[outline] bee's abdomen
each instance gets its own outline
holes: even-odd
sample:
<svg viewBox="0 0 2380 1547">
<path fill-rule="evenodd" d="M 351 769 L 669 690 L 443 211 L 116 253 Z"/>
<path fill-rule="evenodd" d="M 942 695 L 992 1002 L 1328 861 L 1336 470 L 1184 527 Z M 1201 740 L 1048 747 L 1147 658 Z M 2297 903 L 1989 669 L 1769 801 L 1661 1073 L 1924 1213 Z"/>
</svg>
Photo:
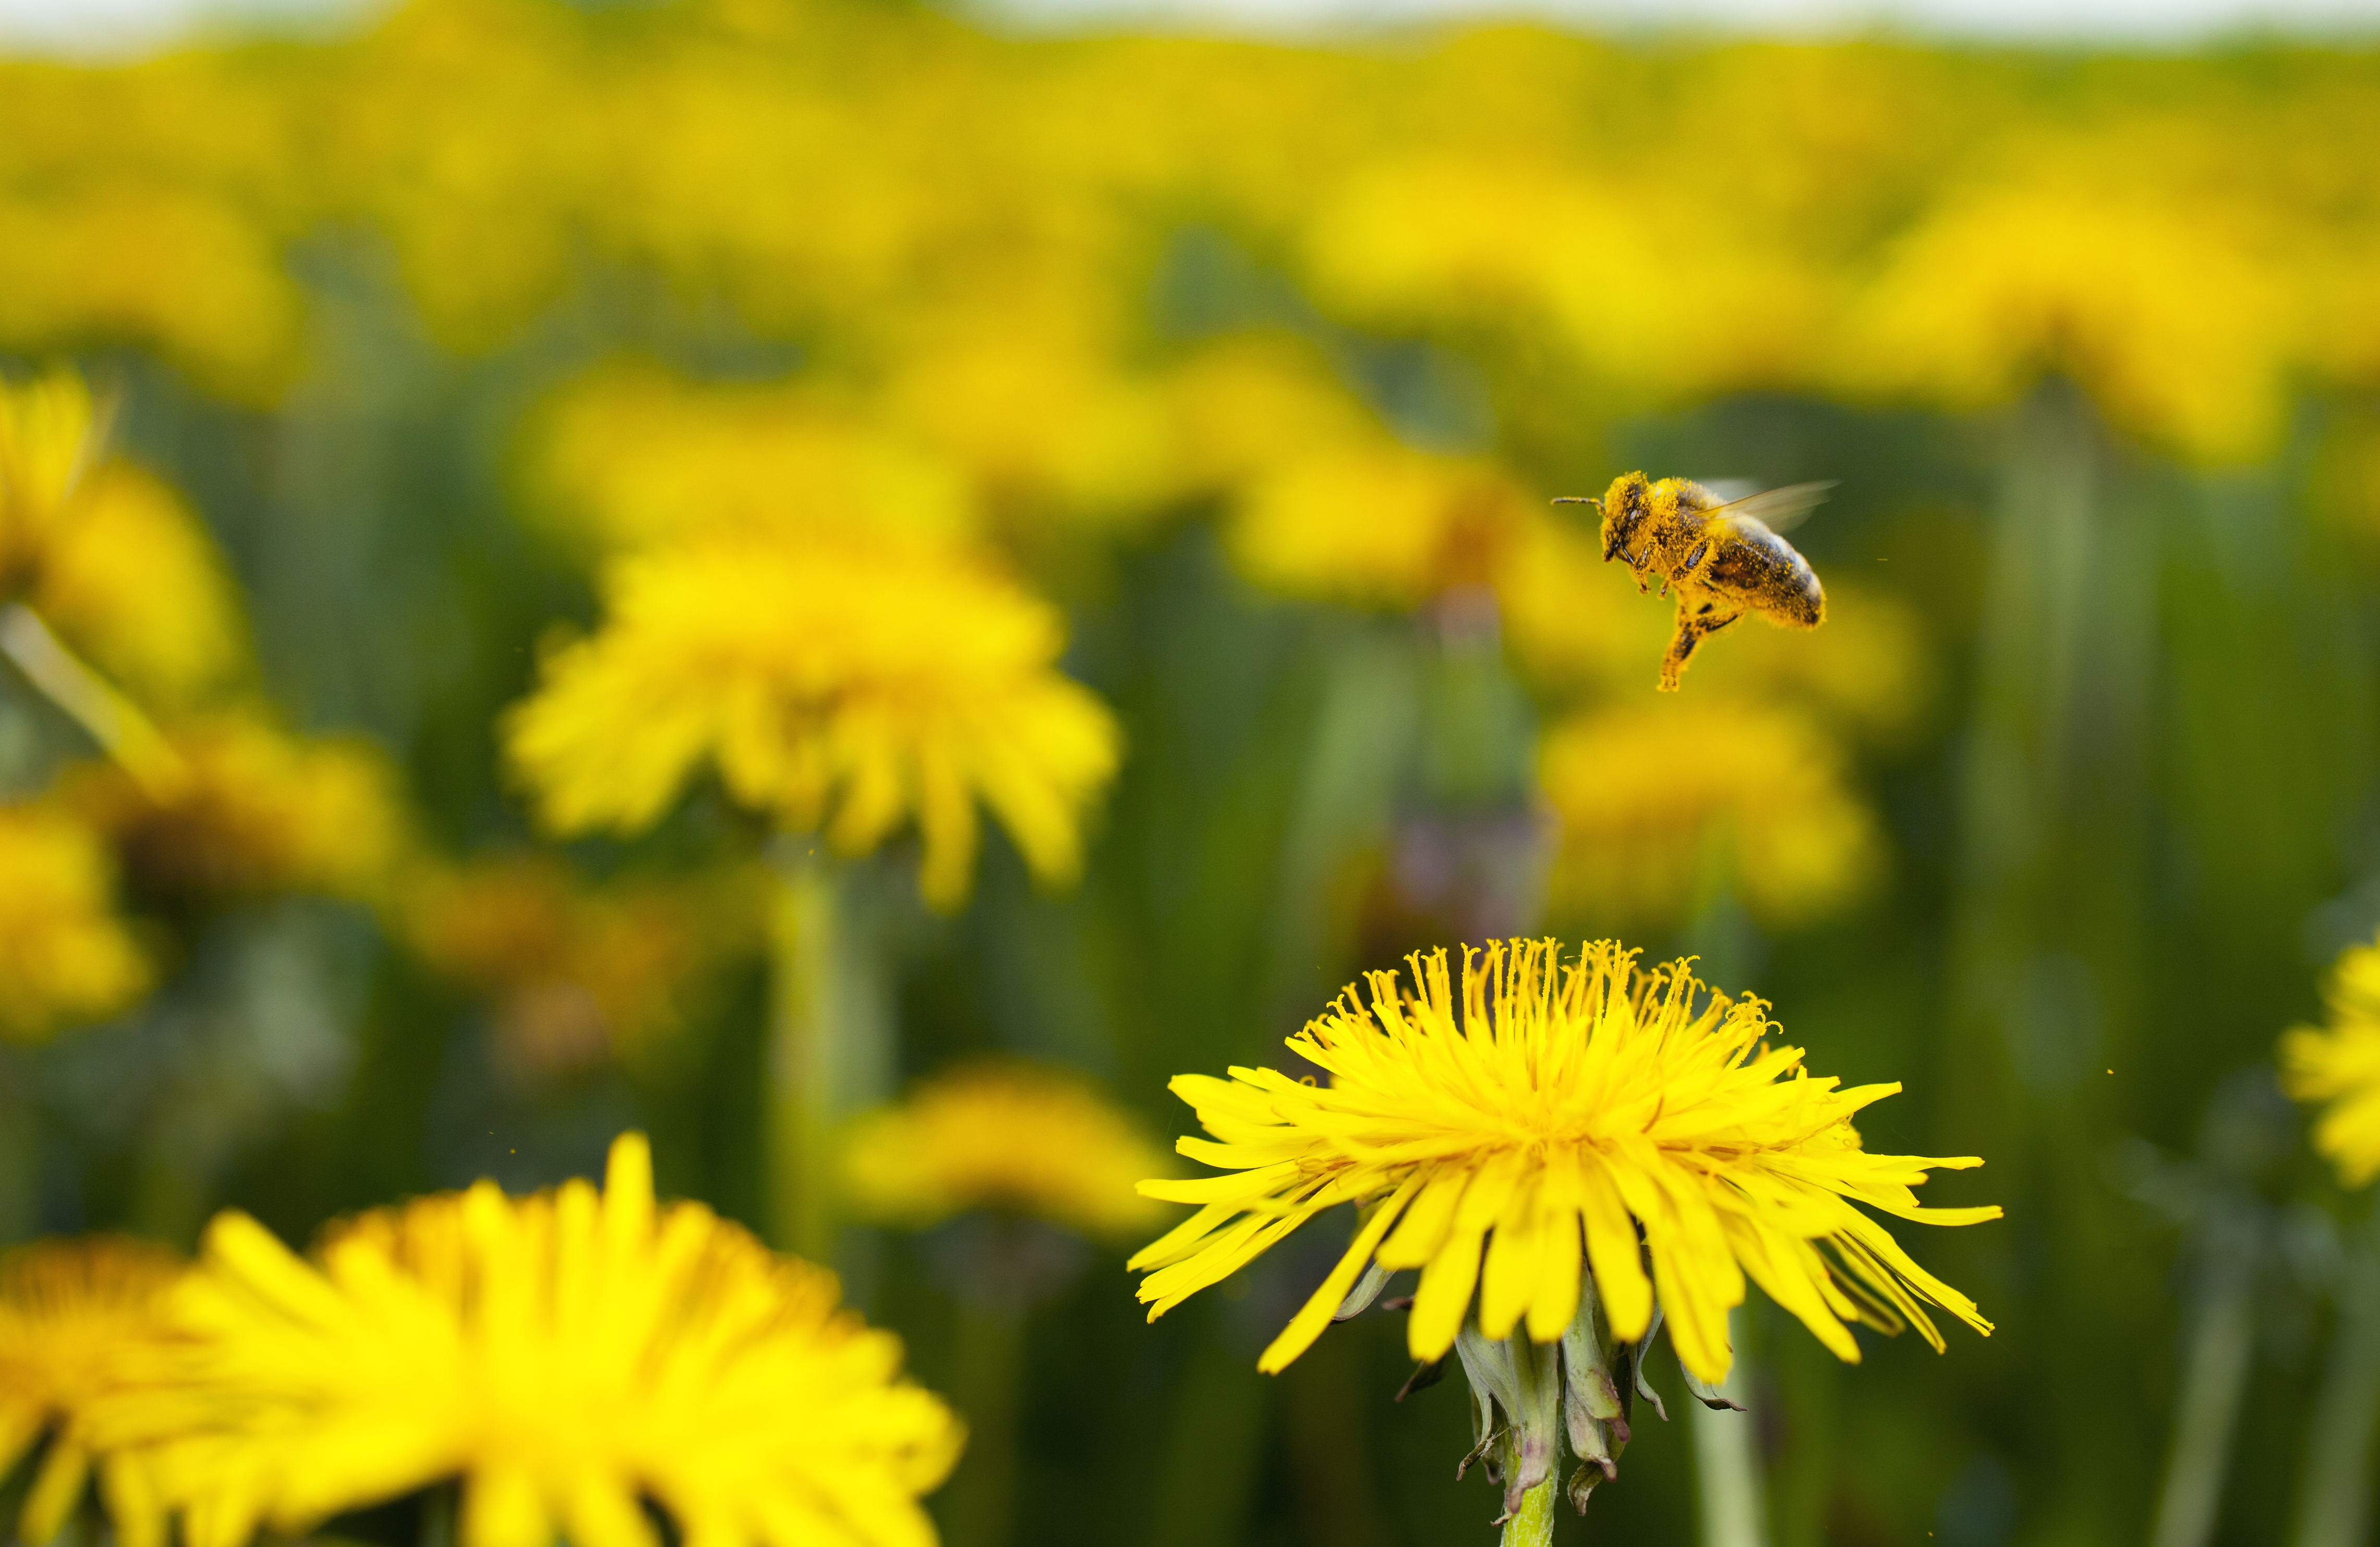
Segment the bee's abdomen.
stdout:
<svg viewBox="0 0 2380 1547">
<path fill-rule="evenodd" d="M 1764 530 L 1737 532 L 1712 559 L 1706 572 L 1706 583 L 1790 625 L 1814 628 L 1824 620 L 1824 593 L 1819 579 L 1804 559 L 1783 539 Z"/>
</svg>

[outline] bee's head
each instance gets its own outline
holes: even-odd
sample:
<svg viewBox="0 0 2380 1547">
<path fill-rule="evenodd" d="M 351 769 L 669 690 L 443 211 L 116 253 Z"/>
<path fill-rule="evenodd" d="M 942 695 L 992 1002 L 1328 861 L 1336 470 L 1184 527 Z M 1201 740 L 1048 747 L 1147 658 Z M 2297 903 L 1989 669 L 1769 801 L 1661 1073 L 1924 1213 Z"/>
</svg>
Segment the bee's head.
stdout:
<svg viewBox="0 0 2380 1547">
<path fill-rule="evenodd" d="M 1633 550 L 1637 529 L 1651 512 L 1650 484 L 1641 470 L 1616 477 L 1598 504 L 1602 513 L 1603 557 L 1609 561 L 1623 551 Z"/>
</svg>

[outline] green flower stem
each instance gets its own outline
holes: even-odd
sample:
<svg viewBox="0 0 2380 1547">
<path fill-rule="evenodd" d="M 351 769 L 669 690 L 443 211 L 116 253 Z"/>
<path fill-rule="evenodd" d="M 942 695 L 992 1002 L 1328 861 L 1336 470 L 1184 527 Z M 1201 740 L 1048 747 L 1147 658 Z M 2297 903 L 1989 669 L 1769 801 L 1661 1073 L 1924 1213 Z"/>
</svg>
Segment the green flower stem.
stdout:
<svg viewBox="0 0 2380 1547">
<path fill-rule="evenodd" d="M 2338 1322 L 2334 1346 L 2312 1422 L 2291 1547 L 2361 1547 L 2368 1539 L 2374 1421 L 2380 1421 L 2380 1258 L 2375 1258 L 2372 1225 L 2354 1237 L 2338 1295 Z"/>
<path fill-rule="evenodd" d="M 1014 1296 L 978 1298 L 963 1296 L 959 1301 L 956 1358 L 953 1370 L 951 1398 L 968 1425 L 966 1451 L 950 1484 L 946 1514 L 949 1547 L 1006 1547 L 1013 1534 L 1018 1446 L 1017 1428 L 1023 1375 L 1026 1319 L 1023 1304 Z"/>
<path fill-rule="evenodd" d="M 847 1115 L 889 1094 L 893 1063 L 887 980 L 880 942 L 854 907 L 854 868 L 827 857 L 804 834 L 782 838 L 775 859 L 779 880 L 771 926 L 773 981 L 769 1067 L 768 1137 L 772 1236 L 779 1248 L 821 1263 L 835 1263 L 841 1221 L 836 1202 L 840 1130 Z"/>
<path fill-rule="evenodd" d="M 2152 1536 L 2152 1547 L 2204 1547 L 2212 1538 L 2253 1346 L 2252 1254 L 2246 1250 L 2210 1252 L 2204 1290 L 2185 1346 L 2181 1390 L 2172 1447 Z"/>
<path fill-rule="evenodd" d="M 151 795 L 164 794 L 184 771 L 178 756 L 140 710 L 57 639 L 37 613 L 18 602 L 0 605 L 0 651 L 34 688 L 81 727 Z"/>
<path fill-rule="evenodd" d="M 1552 1541 L 1557 1495 L 1560 1490 L 1559 1467 L 1556 1473 L 1524 1495 L 1520 1509 L 1505 1522 L 1499 1547 L 1546 1547 Z"/>
<path fill-rule="evenodd" d="M 1768 1538 L 1763 1480 L 1753 1419 L 1749 1412 L 1710 1407 L 1698 1400 L 1688 1401 L 1694 1431 L 1702 1538 L 1705 1547 L 1766 1547 Z M 1720 1391 L 1726 1397 L 1749 1405 L 1749 1358 L 1741 1334 L 1747 1318 L 1739 1310 L 1730 1314 L 1730 1334 L 1737 1351 L 1734 1363 Z"/>
</svg>

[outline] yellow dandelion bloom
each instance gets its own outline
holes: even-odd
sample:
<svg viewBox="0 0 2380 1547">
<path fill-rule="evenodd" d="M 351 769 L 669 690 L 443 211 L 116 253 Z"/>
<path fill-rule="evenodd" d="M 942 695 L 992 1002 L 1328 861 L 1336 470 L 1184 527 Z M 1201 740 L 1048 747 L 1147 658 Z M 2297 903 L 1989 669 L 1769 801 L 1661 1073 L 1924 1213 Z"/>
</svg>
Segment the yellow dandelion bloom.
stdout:
<svg viewBox="0 0 2380 1547">
<path fill-rule="evenodd" d="M 209 1225 L 200 1262 L 176 1296 L 176 1321 L 196 1342 L 171 1388 L 110 1410 L 109 1431 L 154 1441 L 153 1468 L 191 1547 L 241 1547 L 259 1527 L 297 1534 L 332 1514 L 461 1477 L 463 1547 L 545 1547 L 559 1533 L 586 1547 L 652 1547 L 658 1539 L 639 1503 L 650 1498 L 700 1547 L 930 1546 L 934 1533 L 917 1503 L 955 1461 L 962 1431 L 938 1398 L 901 1379 L 899 1341 L 838 1308 L 837 1280 L 806 1262 L 776 1257 L 747 1232 L 689 1201 L 657 1208 L 646 1140 L 631 1133 L 614 1142 L 602 1191 L 582 1180 L 526 1199 L 509 1199 L 490 1183 L 357 1217 L 331 1232 L 314 1261 L 300 1260 L 247 1215 L 228 1212 Z"/>
<path fill-rule="evenodd" d="M 635 548 L 720 531 L 836 532 L 954 542 L 969 535 L 976 519 L 965 481 L 951 467 L 796 384 L 698 385 L 648 367 L 615 363 L 576 382 L 544 408 L 531 456 L 533 481 L 556 507 L 555 519 L 601 549 Z"/>
<path fill-rule="evenodd" d="M 271 240 L 250 215 L 221 199 L 187 188 L 134 187 L 79 169 L 59 179 L 69 194 L 47 197 L 0 196 L 0 349 L 35 354 L 102 344 L 151 345 L 210 391 L 249 404 L 269 404 L 288 384 L 299 362 L 303 298 Z M 212 103 L 172 116 L 186 128 L 222 116 L 221 104 Z"/>
<path fill-rule="evenodd" d="M 113 907 L 114 867 L 103 838 L 65 811 L 43 806 L 0 806 L 0 1038 L 21 1041 L 42 1038 L 64 1026 L 101 1019 L 130 1005 L 152 982 L 150 964 Z"/>
<path fill-rule="evenodd" d="M 2253 458 L 2272 447 L 2284 427 L 2289 338 L 2287 281 L 2226 235 L 2253 225 L 2253 216 L 2112 193 L 2105 188 L 2043 185 L 1984 189 L 1949 201 L 1901 243 L 1849 319 L 1841 382 L 1854 389 L 1907 390 L 1965 410 L 2018 396 L 2046 370 L 2065 371 L 2089 389 L 2110 420 L 2208 461 Z"/>
<path fill-rule="evenodd" d="M 2346 949 L 2336 961 L 2325 993 L 2329 1012 L 2326 1028 L 2295 1027 L 2281 1037 L 2278 1054 L 2283 1088 L 2297 1101 L 2328 1103 L 2313 1127 L 2313 1146 L 2336 1164 L 2344 1186 L 2362 1187 L 2380 1174 L 2380 941 Z"/>
<path fill-rule="evenodd" d="M 152 1478 L 139 1452 L 105 1446 L 91 1432 L 91 1414 L 101 1404 L 143 1387 L 147 1361 L 170 1337 L 165 1313 L 168 1293 L 183 1273 L 182 1261 L 169 1250 L 126 1238 L 102 1237 L 42 1242 L 0 1255 L 0 1476 L 47 1432 L 49 1446 L 28 1493 L 17 1533 L 18 1541 L 39 1547 L 54 1538 L 79 1503 L 95 1462 L 103 1501 L 124 1547 L 163 1547 L 165 1518 Z"/>
<path fill-rule="evenodd" d="M 1003 509 L 1042 508 L 1095 521 L 1129 520 L 1169 493 L 1174 451 L 1166 399 L 1157 385 L 1125 373 L 1070 319 L 1044 320 L 1028 306 L 1026 314 L 992 323 L 970 322 L 919 341 L 887 386 L 884 410 L 890 420 L 967 469 L 989 501 Z"/>
<path fill-rule="evenodd" d="M 199 518 L 161 481 L 105 454 L 103 414 L 79 376 L 62 371 L 14 386 L 0 382 L 0 601 L 22 601 L 117 682 L 159 701 L 185 702 L 237 671 L 246 657 L 239 607 L 223 563 Z"/>
<path fill-rule="evenodd" d="M 1377 606 L 1411 607 L 1452 588 L 1487 583 L 1502 569 L 1506 552 L 1538 517 L 1533 501 L 1488 464 L 1475 459 L 1439 456 L 1374 439 L 1322 449 L 1269 469 L 1243 489 L 1228 527 L 1227 543 L 1242 572 L 1256 583 L 1287 594 Z"/>
<path fill-rule="evenodd" d="M 1148 1227 L 1163 1211 L 1133 1188 L 1161 1163 L 1161 1155 L 1129 1117 L 1083 1078 L 1029 1066 L 993 1062 L 962 1068 L 930 1080 L 902 1104 L 857 1118 L 845 1142 L 847 1196 L 861 1213 L 891 1223 L 919 1228 L 974 1208 L 1007 1210 L 1040 1217 L 1098 1236 Z"/>
<path fill-rule="evenodd" d="M 1682 962 L 1646 970 L 1614 942 L 1592 944 L 1567 964 L 1553 942 L 1517 942 L 1463 953 L 1459 1000 L 1445 950 L 1410 958 L 1415 981 L 1375 971 L 1367 1008 L 1351 989 L 1287 1044 L 1330 1078 L 1323 1085 L 1264 1068 L 1234 1068 L 1229 1080 L 1186 1074 L 1172 1083 L 1213 1139 L 1183 1138 L 1177 1148 L 1226 1175 L 1141 1185 L 1145 1196 L 1200 1205 L 1198 1212 L 1133 1258 L 1152 1319 L 1231 1273 L 1322 1212 L 1347 1202 L 1365 1211 L 1354 1245 L 1258 1362 L 1281 1370 L 1315 1341 L 1368 1266 L 1422 1270 L 1407 1338 L 1416 1358 L 1444 1357 L 1473 1310 L 1484 1336 L 1554 1343 L 1580 1313 L 1586 1273 L 1615 1338 L 1645 1337 L 1658 1303 L 1687 1370 L 1715 1384 L 1730 1368 L 1726 1312 L 1742 1300 L 1747 1275 L 1846 1361 L 1860 1358 L 1846 1322 L 1912 1326 L 1939 1349 L 1927 1302 L 1987 1333 L 1973 1303 L 1921 1269 L 1855 1202 L 1903 1219 L 1960 1225 L 1999 1217 L 1998 1208 L 1923 1209 L 1911 1191 L 1931 1167 L 1967 1168 L 1980 1161 L 1868 1154 L 1851 1119 L 1900 1086 L 1840 1087 L 1803 1070 L 1802 1049 L 1769 1045 L 1766 1004 L 1708 992 Z"/>
<path fill-rule="evenodd" d="M 714 761 L 732 797 L 855 856 L 875 848 L 913 815 L 923 839 L 922 891 L 937 907 L 955 907 L 969 887 L 978 839 L 976 801 L 990 807 L 1038 877 L 1062 883 L 1078 872 L 1085 810 L 1111 776 L 1120 753 L 1117 725 L 1098 698 L 1054 669 L 1065 636 L 1056 611 L 978 564 L 941 553 L 725 540 L 621 560 L 611 573 L 609 622 L 595 637 L 560 648 L 546 663 L 543 686 L 511 716 L 507 751 L 558 831 L 637 830 L 655 821 L 705 761 Z"/>
<path fill-rule="evenodd" d="M 1648 925 L 1681 924 L 1718 865 L 1744 904 L 1763 920 L 1789 926 L 1834 913 L 1868 895 L 1884 875 L 1888 849 L 1876 814 L 1846 783 L 1840 749 L 1808 717 L 1786 706 L 1704 696 L 1699 701 L 1636 700 L 1573 714 L 1548 729 L 1538 749 L 1540 782 L 1559 822 L 1560 842 L 1548 881 L 1548 904 L 1559 916 Z"/>
<path fill-rule="evenodd" d="M 1167 379 L 1184 485 L 1202 492 L 1229 488 L 1323 445 L 1356 443 L 1380 432 L 1371 417 L 1338 380 L 1312 345 L 1293 338 L 1254 335 L 1232 336 L 1207 347 L 1174 369 Z"/>
<path fill-rule="evenodd" d="M 67 772 L 59 797 L 114 841 L 129 881 L 145 895 L 176 901 L 235 898 L 273 892 L 299 891 L 374 899 L 403 844 L 404 821 L 393 771 L 380 751 L 360 740 L 298 738 L 252 717 L 226 715 L 191 723 L 168 737 L 179 761 L 171 777 L 143 785 L 112 763 L 88 763 Z"/>
</svg>

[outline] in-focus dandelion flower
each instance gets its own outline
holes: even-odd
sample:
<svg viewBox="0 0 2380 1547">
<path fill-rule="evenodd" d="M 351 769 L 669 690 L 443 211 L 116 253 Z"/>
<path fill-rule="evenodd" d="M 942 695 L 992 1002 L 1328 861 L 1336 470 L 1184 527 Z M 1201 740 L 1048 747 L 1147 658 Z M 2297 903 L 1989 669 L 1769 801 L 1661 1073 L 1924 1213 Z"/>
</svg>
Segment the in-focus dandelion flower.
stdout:
<svg viewBox="0 0 2380 1547">
<path fill-rule="evenodd" d="M 0 1038 L 21 1041 L 42 1038 L 65 1026 L 98 1020 L 127 1007 L 148 990 L 152 977 L 149 963 L 114 905 L 114 864 L 103 838 L 69 814 L 44 805 L 0 806 Z"/>
<path fill-rule="evenodd" d="M 296 738 L 257 718 L 225 714 L 179 726 L 167 738 L 178 758 L 170 776 L 143 785 L 112 763 L 90 763 L 69 770 L 60 784 L 60 798 L 114 841 L 130 885 L 145 896 L 172 903 L 235 899 L 286 890 L 372 900 L 401 849 L 405 824 L 393 771 L 379 751 L 361 740 Z"/>
<path fill-rule="evenodd" d="M 1037 876 L 1062 883 L 1078 872 L 1085 810 L 1114 774 L 1121 738 L 1112 717 L 1095 696 L 1054 669 L 1065 636 L 1057 612 L 992 571 L 956 555 L 896 548 L 723 541 L 622 559 L 611 576 L 609 621 L 600 632 L 551 656 L 540 691 L 513 713 L 507 751 L 557 831 L 638 830 L 655 821 L 705 761 L 715 763 L 731 796 L 800 830 L 820 830 L 840 853 L 866 854 L 913 817 L 924 841 L 920 887 L 930 903 L 953 907 L 969 888 L 978 840 L 978 800 L 997 815 Z"/>
<path fill-rule="evenodd" d="M 161 1442 L 150 1454 L 190 1547 L 240 1547 L 259 1527 L 298 1534 L 329 1516 L 460 1476 L 463 1547 L 545 1547 L 559 1533 L 583 1547 L 654 1547 L 659 1540 L 641 1505 L 648 1498 L 671 1516 L 685 1541 L 708 1547 L 930 1546 L 934 1532 L 917 1501 L 947 1473 L 962 1443 L 959 1425 L 937 1397 L 901 1379 L 899 1340 L 838 1308 L 837 1280 L 820 1268 L 774 1256 L 747 1232 L 690 1201 L 656 1206 L 646 1142 L 631 1134 L 614 1142 L 603 1190 L 579 1180 L 527 1199 L 508 1199 L 491 1183 L 358 1217 L 333 1231 L 314 1261 L 301 1260 L 245 1214 L 222 1214 L 208 1229 L 201 1261 L 176 1297 L 176 1323 L 198 1340 L 173 1389 L 112 1411 L 110 1431 Z"/>
<path fill-rule="evenodd" d="M 1976 1158 L 1930 1159 L 1865 1152 L 1852 1118 L 1899 1085 L 1850 1088 L 1805 1073 L 1801 1049 L 1769 1043 L 1766 1004 L 1711 993 L 1681 962 L 1647 970 L 1614 942 L 1592 944 L 1566 964 L 1552 942 L 1516 942 L 1464 954 L 1459 990 L 1443 950 L 1412 958 L 1413 981 L 1373 972 L 1368 1007 L 1350 990 L 1287 1044 L 1329 1078 L 1305 1082 L 1268 1068 L 1233 1068 L 1230 1080 L 1184 1074 L 1172 1084 L 1213 1139 L 1184 1138 L 1180 1151 L 1226 1172 L 1208 1179 L 1143 1183 L 1143 1194 L 1201 1208 L 1132 1260 L 1153 1318 L 1229 1275 L 1321 1212 L 1346 1202 L 1364 1211 L 1354 1245 L 1258 1362 L 1278 1371 L 1312 1344 L 1368 1266 L 1422 1270 L 1408 1334 L 1416 1358 L 1443 1357 L 1474 1310 L 1481 1334 L 1554 1343 L 1579 1314 L 1588 1276 L 1614 1337 L 1645 1337 L 1658 1303 L 1687 1370 L 1715 1384 L 1730 1368 L 1726 1312 L 1742 1300 L 1747 1275 L 1847 1361 L 1860 1357 L 1847 1322 L 1913 1326 L 1940 1347 L 1926 1304 L 1988 1332 L 1972 1301 L 1919 1267 L 1862 1207 L 1912 1221 L 1960 1225 L 1999 1217 L 1998 1208 L 1923 1209 L 1910 1189 L 1933 1167 L 1971 1168 Z"/>
<path fill-rule="evenodd" d="M 1887 853 L 1879 822 L 1846 782 L 1840 749 L 1810 717 L 1784 705 L 1705 697 L 1696 702 L 1640 700 L 1573 714 L 1548 729 L 1539 749 L 1540 782 L 1560 825 L 1559 846 L 1548 882 L 1548 905 L 1560 915 L 1603 922 L 1669 926 L 1682 922 L 1714 884 L 1723 882 L 1758 918 L 1782 926 L 1805 922 L 1840 910 L 1868 894 L 1884 874 Z"/>
<path fill-rule="evenodd" d="M 950 1072 L 930 1080 L 901 1104 L 857 1118 L 845 1142 L 847 1196 L 860 1212 L 891 1223 L 919 1228 L 971 1209 L 1002 1210 L 1035 1216 L 1098 1236 L 1135 1231 L 1162 1218 L 1162 1207 L 1136 1194 L 1135 1185 L 1161 1163 L 1161 1155 L 1130 1117 L 1083 1078 L 1021 1064 L 987 1062 Z"/>
<path fill-rule="evenodd" d="M 17 1531 L 18 1541 L 39 1547 L 54 1538 L 78 1504 L 95 1465 L 103 1503 L 123 1547 L 163 1547 L 165 1518 L 152 1478 L 139 1452 L 101 1444 L 91 1431 L 91 1415 L 102 1404 L 141 1390 L 158 1350 L 171 1339 L 166 1318 L 166 1297 L 184 1271 L 180 1258 L 163 1249 L 117 1236 L 38 1242 L 0 1256 L 0 1476 L 46 1434 L 48 1447 L 30 1488 Z"/>
<path fill-rule="evenodd" d="M 2325 1028 L 2296 1027 L 2282 1036 L 2277 1054 L 2284 1090 L 2300 1102 L 2326 1103 L 2313 1128 L 2313 1146 L 2335 1163 L 2346 1187 L 2362 1187 L 2380 1174 L 2380 942 L 2347 948 L 2336 961 L 2325 993 L 2329 1012 Z"/>
<path fill-rule="evenodd" d="M 219 554 L 197 517 L 161 481 L 106 454 L 104 415 L 81 378 L 63 371 L 14 385 L 0 382 L 0 603 L 22 602 L 121 685 L 164 703 L 186 702 L 225 680 L 245 663 L 245 647 L 238 604 Z"/>
</svg>

